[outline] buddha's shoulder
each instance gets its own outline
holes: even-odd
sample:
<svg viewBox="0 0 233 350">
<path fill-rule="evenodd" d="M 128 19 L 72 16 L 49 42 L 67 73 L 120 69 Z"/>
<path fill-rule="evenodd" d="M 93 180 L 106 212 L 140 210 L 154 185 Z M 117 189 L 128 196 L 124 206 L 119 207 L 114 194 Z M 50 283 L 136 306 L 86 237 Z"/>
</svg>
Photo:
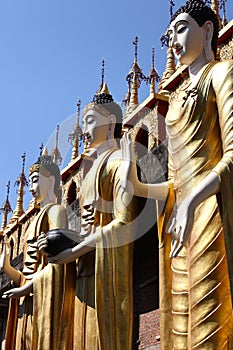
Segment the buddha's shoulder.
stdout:
<svg viewBox="0 0 233 350">
<path fill-rule="evenodd" d="M 213 67 L 213 69 L 212 67 L 214 73 L 219 74 L 226 74 L 231 70 L 233 69 L 233 60 L 224 60 L 226 61 L 221 61 L 216 63 Z"/>
<path fill-rule="evenodd" d="M 122 150 L 118 149 L 111 153 L 107 160 L 105 164 L 105 168 L 107 172 L 111 172 L 113 171 L 120 166 L 122 154 L 121 156 L 121 151 Z"/>
<path fill-rule="evenodd" d="M 51 206 L 47 211 L 47 212 L 49 216 L 55 214 L 60 214 L 64 213 L 65 215 L 66 211 L 65 207 L 59 204 L 55 204 Z"/>
</svg>

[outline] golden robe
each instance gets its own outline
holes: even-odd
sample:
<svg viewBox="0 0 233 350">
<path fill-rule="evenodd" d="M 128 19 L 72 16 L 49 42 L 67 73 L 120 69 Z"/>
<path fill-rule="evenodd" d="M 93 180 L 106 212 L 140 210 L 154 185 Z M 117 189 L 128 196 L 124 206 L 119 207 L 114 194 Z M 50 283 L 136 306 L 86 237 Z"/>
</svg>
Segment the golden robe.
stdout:
<svg viewBox="0 0 233 350">
<path fill-rule="evenodd" d="M 233 158 L 233 61 L 229 61 L 214 64 L 210 63 L 200 71 L 197 81 L 189 86 L 182 84 L 177 94 L 172 95 L 166 121 L 169 146 L 169 170 L 171 187 L 164 216 L 159 219 L 160 243 L 162 262 L 161 288 L 162 292 L 161 305 L 161 337 L 162 349 L 196 349 L 201 350 L 232 349 L 232 307 L 233 285 Z M 218 174 L 221 183 L 220 193 L 209 198 L 198 206 L 195 211 L 195 218 L 189 241 L 187 245 L 176 258 L 172 259 L 170 268 L 168 253 L 170 246 L 170 237 L 165 234 L 168 217 L 175 208 L 174 199 L 175 194 L 176 205 L 180 204 L 186 197 L 212 170 Z M 163 277 L 166 272 L 167 279 Z"/>
<path fill-rule="evenodd" d="M 74 349 L 81 350 L 123 350 L 132 350 L 133 318 L 133 243 L 135 232 L 135 219 L 137 215 L 137 206 L 135 198 L 123 190 L 119 184 L 120 176 L 118 170 L 120 164 L 119 151 L 114 150 L 103 153 L 95 160 L 91 169 L 84 180 L 81 191 L 82 223 L 84 225 L 89 222 L 101 228 L 101 238 L 97 240 L 96 250 L 80 258 L 78 262 L 78 275 L 76 283 L 76 296 L 74 342 Z M 116 153 L 118 159 L 115 159 Z"/>
<path fill-rule="evenodd" d="M 24 257 L 24 265 L 21 277 L 21 286 L 33 278 L 37 277 L 33 283 L 33 294 L 17 299 L 12 299 L 9 310 L 6 337 L 6 343 L 5 348 L 8 350 L 56 350 L 60 349 L 65 350 L 69 350 L 72 343 L 72 326 L 73 322 L 72 315 L 72 311 L 73 305 L 69 305 L 71 299 L 70 295 L 73 289 L 68 283 L 72 283 L 75 275 L 71 264 L 67 267 L 63 265 L 59 265 L 47 264 L 47 258 L 39 253 L 37 246 L 37 238 L 42 231 L 46 233 L 49 229 L 49 224 L 47 212 L 54 204 L 47 204 L 37 215 L 28 228 L 25 236 Z"/>
</svg>

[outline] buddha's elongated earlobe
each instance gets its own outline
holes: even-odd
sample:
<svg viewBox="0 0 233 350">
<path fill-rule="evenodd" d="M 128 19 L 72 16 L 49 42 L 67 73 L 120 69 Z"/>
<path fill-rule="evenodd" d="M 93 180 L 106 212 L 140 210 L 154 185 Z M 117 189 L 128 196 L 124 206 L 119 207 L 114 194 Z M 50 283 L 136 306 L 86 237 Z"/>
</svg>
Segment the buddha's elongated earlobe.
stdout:
<svg viewBox="0 0 233 350">
<path fill-rule="evenodd" d="M 109 122 L 108 139 L 108 143 L 110 148 L 112 148 L 113 147 L 115 143 L 114 136 L 114 131 L 116 120 L 116 119 L 115 115 L 110 115 L 109 118 Z"/>
<path fill-rule="evenodd" d="M 211 44 L 212 43 L 208 40 L 205 40 L 204 46 L 204 50 L 206 58 L 208 61 L 212 60 Z"/>
<path fill-rule="evenodd" d="M 55 197 L 54 190 L 55 178 L 52 174 L 49 179 L 50 181 L 49 180 L 50 184 L 48 190 L 48 198 L 49 202 L 53 202 Z"/>
<path fill-rule="evenodd" d="M 211 44 L 213 33 L 213 23 L 211 21 L 207 21 L 204 25 L 205 33 L 204 50 L 206 58 L 209 61 L 211 61 L 214 57 L 211 46 Z"/>
</svg>

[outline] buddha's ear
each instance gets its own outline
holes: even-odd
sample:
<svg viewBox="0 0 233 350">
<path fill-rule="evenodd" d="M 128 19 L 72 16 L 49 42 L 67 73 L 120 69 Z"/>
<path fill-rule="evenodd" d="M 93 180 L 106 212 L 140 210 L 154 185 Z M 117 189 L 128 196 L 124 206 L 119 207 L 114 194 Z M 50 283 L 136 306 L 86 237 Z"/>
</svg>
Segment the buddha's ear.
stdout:
<svg viewBox="0 0 233 350">
<path fill-rule="evenodd" d="M 110 131 L 114 131 L 116 122 L 116 116 L 113 114 L 112 114 L 108 116 L 109 125 L 109 129 Z"/>
<path fill-rule="evenodd" d="M 210 21 L 206 21 L 203 26 L 204 32 L 204 50 L 206 58 L 209 61 L 214 60 L 214 54 L 211 45 L 214 30 L 213 23 Z"/>
<path fill-rule="evenodd" d="M 211 21 L 207 21 L 204 23 L 204 27 L 203 25 L 205 32 L 205 39 L 211 42 L 212 40 L 214 30 L 213 23 Z"/>
<path fill-rule="evenodd" d="M 50 175 L 49 178 L 49 185 L 48 196 L 50 201 L 52 201 L 54 194 L 55 177 L 54 175 Z"/>
</svg>

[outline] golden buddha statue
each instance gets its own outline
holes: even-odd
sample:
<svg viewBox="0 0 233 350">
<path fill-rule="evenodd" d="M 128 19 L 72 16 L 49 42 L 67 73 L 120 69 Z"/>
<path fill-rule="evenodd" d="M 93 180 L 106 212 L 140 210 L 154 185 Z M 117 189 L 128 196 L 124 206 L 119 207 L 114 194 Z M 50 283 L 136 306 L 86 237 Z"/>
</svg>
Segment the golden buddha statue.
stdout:
<svg viewBox="0 0 233 350">
<path fill-rule="evenodd" d="M 136 199 L 123 189 L 120 185 L 119 167 L 121 163 L 121 154 L 117 142 L 121 134 L 122 112 L 120 107 L 115 103 L 105 84 L 103 90 L 95 96 L 93 101 L 85 107 L 83 121 L 86 144 L 97 151 L 97 156 L 85 178 L 80 191 L 81 219 L 81 230 L 80 234 L 83 238 L 82 242 L 73 248 L 67 249 L 53 257 L 49 257 L 50 262 L 59 264 L 77 260 L 77 268 L 73 348 L 83 350 L 107 350 L 111 349 L 126 350 L 132 350 L 133 318 L 133 242 L 136 229 L 137 206 Z M 38 245 L 42 251 L 46 247 L 46 239 L 39 239 Z"/>
<path fill-rule="evenodd" d="M 23 268 L 22 272 L 15 269 L 10 265 L 10 260 L 7 245 L 5 242 L 1 256 L 1 268 L 13 281 L 15 288 L 5 292 L 2 297 L 11 298 L 8 319 L 5 344 L 5 348 L 9 350 L 37 349 L 46 350 L 69 349 L 70 335 L 70 325 L 72 318 L 71 305 L 69 305 L 70 295 L 72 288 L 68 291 L 64 282 L 72 272 L 72 267 L 67 268 L 63 265 L 59 265 L 48 264 L 47 257 L 41 254 L 37 245 L 37 239 L 41 232 L 46 232 L 52 229 L 67 227 L 67 218 L 65 208 L 57 204 L 57 196 L 60 184 L 60 172 L 58 166 L 53 162 L 51 157 L 47 155 L 41 155 L 36 163 L 31 166 L 29 171 L 30 189 L 35 200 L 40 206 L 40 210 L 26 231 L 25 238 Z"/>
<path fill-rule="evenodd" d="M 180 63 L 188 66 L 189 79 L 180 86 L 178 92 L 171 94 L 166 121 L 169 157 L 169 181 L 161 184 L 143 184 L 138 181 L 133 160 L 133 149 L 129 135 L 125 135 L 122 144 L 123 154 L 122 171 L 122 185 L 127 188 L 127 179 L 133 186 L 135 195 L 148 196 L 165 201 L 164 213 L 158 219 L 160 246 L 160 304 L 161 326 L 161 348 L 167 350 L 202 349 L 232 349 L 232 307 L 233 285 L 233 242 L 232 238 L 233 226 L 232 216 L 233 208 L 233 61 L 215 62 L 218 36 L 218 20 L 216 15 L 203 1 L 189 0 L 173 15 L 167 32 L 169 44 Z"/>
</svg>

